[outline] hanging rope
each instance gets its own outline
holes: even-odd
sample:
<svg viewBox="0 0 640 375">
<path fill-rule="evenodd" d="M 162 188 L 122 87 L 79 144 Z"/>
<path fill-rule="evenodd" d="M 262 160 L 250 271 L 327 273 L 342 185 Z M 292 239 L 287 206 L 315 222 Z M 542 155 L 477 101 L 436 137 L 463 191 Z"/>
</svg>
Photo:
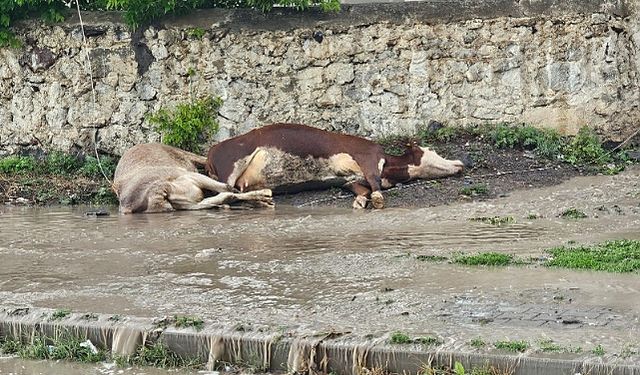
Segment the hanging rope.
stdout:
<svg viewBox="0 0 640 375">
<path fill-rule="evenodd" d="M 76 0 L 76 8 L 80 24 L 82 36 L 83 44 L 83 49 L 85 53 L 86 64 L 87 64 L 90 80 L 93 107 L 92 108 L 95 114 L 97 104 L 96 95 L 93 78 L 91 60 L 90 62 L 89 48 L 86 36 L 79 3 L 79 0 Z M 94 135 L 92 140 L 93 142 L 94 153 L 101 173 L 110 186 L 113 186 L 112 182 L 106 174 L 103 168 L 98 151 L 97 146 L 98 127 L 93 123 Z"/>
</svg>

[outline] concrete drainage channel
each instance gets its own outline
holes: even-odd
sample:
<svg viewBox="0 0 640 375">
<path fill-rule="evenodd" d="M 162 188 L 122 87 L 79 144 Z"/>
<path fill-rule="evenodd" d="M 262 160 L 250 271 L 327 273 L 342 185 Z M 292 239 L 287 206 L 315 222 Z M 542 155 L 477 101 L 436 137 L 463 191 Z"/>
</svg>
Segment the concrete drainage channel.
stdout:
<svg viewBox="0 0 640 375">
<path fill-rule="evenodd" d="M 38 337 L 57 339 L 64 337 L 72 337 L 79 340 L 90 340 L 92 344 L 113 354 L 124 356 L 133 355 L 140 346 L 161 342 L 171 351 L 182 357 L 191 358 L 206 364 L 207 369 L 212 370 L 227 364 L 246 366 L 267 372 L 361 374 L 367 369 L 379 369 L 386 373 L 415 374 L 426 368 L 448 367 L 452 369 L 457 361 L 466 369 L 489 366 L 505 374 L 525 375 L 544 374 L 583 374 L 640 375 L 640 365 L 597 363 L 593 360 L 576 360 L 508 355 L 502 355 L 436 350 L 426 350 L 413 346 L 405 348 L 374 341 L 367 341 L 331 332 L 308 337 L 289 337 L 280 333 L 243 332 L 230 328 L 206 326 L 200 331 L 190 328 L 159 327 L 157 322 L 150 318 L 139 318 L 131 317 L 115 319 L 111 315 L 91 314 L 91 321 L 87 320 L 87 314 L 72 313 L 62 319 L 52 320 L 53 309 L 7 309 L 0 310 L 0 340 L 14 339 L 27 344 Z"/>
</svg>

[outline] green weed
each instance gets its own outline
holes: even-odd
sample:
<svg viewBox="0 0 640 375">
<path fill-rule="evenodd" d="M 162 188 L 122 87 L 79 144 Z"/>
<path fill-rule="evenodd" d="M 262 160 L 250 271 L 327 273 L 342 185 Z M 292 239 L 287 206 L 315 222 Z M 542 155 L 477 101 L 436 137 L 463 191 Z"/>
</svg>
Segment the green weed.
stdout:
<svg viewBox="0 0 640 375">
<path fill-rule="evenodd" d="M 471 221 L 494 225 L 499 226 L 506 224 L 511 224 L 515 223 L 515 219 L 513 217 L 507 216 L 503 217 L 497 216 L 493 216 L 495 217 L 478 217 L 470 218 L 467 220 Z"/>
<path fill-rule="evenodd" d="M 498 349 L 504 350 L 512 352 L 525 352 L 530 346 L 529 342 L 522 340 L 518 341 L 498 341 L 493 344 Z"/>
<path fill-rule="evenodd" d="M 468 196 L 473 197 L 481 195 L 486 195 L 489 191 L 489 190 L 486 184 L 474 184 L 476 185 L 472 185 L 464 187 L 460 189 L 460 194 Z"/>
<path fill-rule="evenodd" d="M 583 219 L 588 217 L 585 213 L 575 208 L 570 208 L 562 212 L 560 216 L 563 218 L 570 219 Z"/>
<path fill-rule="evenodd" d="M 532 220 L 534 220 L 542 218 L 542 216 L 537 214 L 528 214 L 527 217 L 527 219 Z"/>
<path fill-rule="evenodd" d="M 605 351 L 604 347 L 602 345 L 598 344 L 597 346 L 592 349 L 592 354 L 599 356 L 604 356 L 606 352 Z"/>
<path fill-rule="evenodd" d="M 483 339 L 479 338 L 473 338 L 469 343 L 469 345 L 475 348 L 482 348 L 486 346 L 486 342 Z"/>
<path fill-rule="evenodd" d="M 105 350 L 98 350 L 95 354 L 92 349 L 83 343 L 85 341 L 70 337 L 64 337 L 56 339 L 52 339 L 41 337 L 35 337 L 32 342 L 28 344 L 24 344 L 17 341 L 12 341 L 8 354 L 15 354 L 24 359 L 64 360 L 92 363 L 103 361 L 107 358 Z"/>
<path fill-rule="evenodd" d="M 155 129 L 161 133 L 163 143 L 197 153 L 201 153 L 201 144 L 218 131 L 218 122 L 216 118 L 218 111 L 222 105 L 222 99 L 210 96 L 205 98 L 193 101 L 189 103 L 180 104 L 172 111 L 162 109 L 148 117 L 149 122 L 155 125 Z"/>
<path fill-rule="evenodd" d="M 558 156 L 562 150 L 564 141 L 561 135 L 553 130 L 543 129 L 539 129 L 532 126 L 522 125 L 524 126 L 511 126 L 504 124 L 499 124 L 489 131 L 489 136 L 493 141 L 495 146 L 499 148 L 512 148 L 519 147 L 532 150 L 537 154 L 546 158 L 552 158 Z"/>
<path fill-rule="evenodd" d="M 48 154 L 44 160 L 43 167 L 45 173 L 57 175 L 71 175 L 77 172 L 81 168 L 83 164 L 81 160 L 76 156 L 57 151 L 55 151 Z"/>
<path fill-rule="evenodd" d="M 559 247 L 547 250 L 553 257 L 544 264 L 547 266 L 580 269 L 585 269 L 620 273 L 627 272 L 637 272 L 640 268 L 640 241 L 634 240 L 618 240 L 606 242 L 602 244 L 590 246 L 568 247 Z"/>
<path fill-rule="evenodd" d="M 390 343 L 393 344 L 408 344 L 413 342 L 413 341 L 410 336 L 402 332 L 395 332 L 391 335 L 390 339 Z"/>
<path fill-rule="evenodd" d="M 51 320 L 58 320 L 63 319 L 70 315 L 71 314 L 71 310 L 67 309 L 58 309 L 54 311 L 51 317 Z"/>
<path fill-rule="evenodd" d="M 129 357 L 116 357 L 115 359 L 117 366 L 124 367 L 128 365 L 147 366 L 162 368 L 174 368 L 179 367 L 196 368 L 203 364 L 194 359 L 186 359 L 181 357 L 177 354 L 169 349 L 166 345 L 160 342 L 156 342 L 150 345 L 141 346 L 136 350 L 135 354 Z"/>
<path fill-rule="evenodd" d="M 565 147 L 564 152 L 565 160 L 570 163 L 575 165 L 584 164 L 602 164 L 611 161 L 610 155 L 602 148 L 600 139 L 593 131 L 587 127 L 582 127 L 573 139 Z"/>
<path fill-rule="evenodd" d="M 102 172 L 100 168 L 100 164 L 103 170 L 107 177 L 111 178 L 114 175 L 118 160 L 115 158 L 108 156 L 101 156 L 99 162 L 98 159 L 92 156 L 87 156 L 84 161 L 84 163 L 79 169 L 79 173 L 84 176 L 89 177 L 102 177 Z"/>
<path fill-rule="evenodd" d="M 196 28 L 191 28 L 187 30 L 187 35 L 190 37 L 200 40 L 203 38 L 206 32 L 206 30 L 200 27 L 194 27 Z"/>
<path fill-rule="evenodd" d="M 204 321 L 201 319 L 196 317 L 184 316 L 174 316 L 175 322 L 175 326 L 179 328 L 194 327 L 197 331 L 201 330 L 204 326 Z"/>
<path fill-rule="evenodd" d="M 546 339 L 548 340 L 542 340 L 538 343 L 539 347 L 542 352 L 560 352 L 565 351 L 565 348 L 555 343 L 550 339 Z"/>
<path fill-rule="evenodd" d="M 494 266 L 505 266 L 513 263 L 513 256 L 508 254 L 499 253 L 493 252 L 488 252 L 472 255 L 464 255 L 464 254 L 455 256 L 452 261 L 454 263 L 477 266 L 477 265 Z"/>
<path fill-rule="evenodd" d="M 11 156 L 0 159 L 0 173 L 11 174 L 17 174 L 29 172 L 35 170 L 37 165 L 36 161 L 33 157 L 17 156 Z"/>
</svg>

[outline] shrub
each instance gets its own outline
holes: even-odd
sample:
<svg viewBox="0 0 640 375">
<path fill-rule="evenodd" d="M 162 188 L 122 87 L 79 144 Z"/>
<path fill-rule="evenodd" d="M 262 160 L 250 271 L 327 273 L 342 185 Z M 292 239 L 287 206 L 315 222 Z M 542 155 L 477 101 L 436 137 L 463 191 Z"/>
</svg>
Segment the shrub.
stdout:
<svg viewBox="0 0 640 375">
<path fill-rule="evenodd" d="M 217 97 L 208 97 L 185 104 L 179 104 L 174 111 L 169 111 L 163 108 L 149 117 L 149 121 L 155 125 L 156 130 L 162 134 L 162 139 L 163 143 L 194 152 L 199 153 L 201 148 L 200 144 L 218 131 L 217 113 L 222 104 L 222 100 Z"/>
<path fill-rule="evenodd" d="M 572 164 L 602 164 L 611 160 L 610 155 L 602 148 L 600 140 L 593 130 L 592 130 L 587 127 L 582 127 L 574 138 L 566 146 L 564 150 L 565 158 L 566 161 Z"/>
<path fill-rule="evenodd" d="M 0 173 L 13 174 L 22 173 L 32 171 L 36 168 L 36 161 L 33 157 L 15 156 L 10 156 L 0 160 Z"/>
</svg>

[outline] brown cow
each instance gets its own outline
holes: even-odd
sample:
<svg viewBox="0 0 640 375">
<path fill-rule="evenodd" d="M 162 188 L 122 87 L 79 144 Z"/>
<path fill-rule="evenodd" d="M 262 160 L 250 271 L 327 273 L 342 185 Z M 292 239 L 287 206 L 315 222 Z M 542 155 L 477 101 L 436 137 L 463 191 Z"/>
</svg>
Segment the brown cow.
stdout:
<svg viewBox="0 0 640 375">
<path fill-rule="evenodd" d="M 291 192 L 329 186 L 342 186 L 356 193 L 353 208 L 365 208 L 369 195 L 374 208 L 383 208 L 384 200 L 381 189 L 419 178 L 435 178 L 453 175 L 462 171 L 465 165 L 459 160 L 446 160 L 427 148 L 410 145 L 402 157 L 385 154 L 382 146 L 366 139 L 350 135 L 334 133 L 303 125 L 289 124 L 274 124 L 253 130 L 243 135 L 216 144 L 209 150 L 206 170 L 210 176 L 244 191 L 266 188 L 270 188 L 277 192 Z"/>
<path fill-rule="evenodd" d="M 165 212 L 177 210 L 193 210 L 223 207 L 230 203 L 237 201 L 249 201 L 253 204 L 260 206 L 273 206 L 270 189 L 260 190 L 247 193 L 232 193 L 233 188 L 197 172 L 197 166 L 204 166 L 207 158 L 166 145 L 154 143 L 134 146 L 123 154 L 118 164 L 115 172 L 113 188 L 120 201 L 120 212 L 124 214 L 146 212 Z M 216 196 L 204 197 L 217 192 Z"/>
</svg>

